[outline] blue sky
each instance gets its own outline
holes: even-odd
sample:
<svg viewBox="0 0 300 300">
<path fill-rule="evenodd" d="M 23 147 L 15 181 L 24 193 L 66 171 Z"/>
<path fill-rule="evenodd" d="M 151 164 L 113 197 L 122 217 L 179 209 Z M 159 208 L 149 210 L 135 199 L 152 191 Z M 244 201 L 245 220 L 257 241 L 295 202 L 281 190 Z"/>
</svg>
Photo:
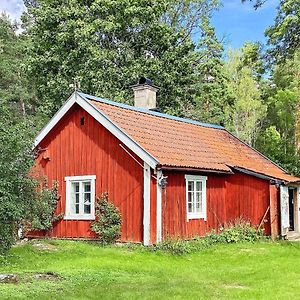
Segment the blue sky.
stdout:
<svg viewBox="0 0 300 300">
<path fill-rule="evenodd" d="M 219 11 L 214 14 L 212 22 L 216 28 L 217 36 L 225 42 L 225 48 L 231 47 L 234 48 L 239 48 L 247 41 L 258 41 L 265 42 L 264 32 L 266 28 L 273 24 L 273 22 L 276 12 L 276 8 L 279 3 L 279 0 L 268 0 L 264 6 L 256 11 L 253 8 L 251 4 L 241 4 L 241 0 L 223 0 L 223 7 L 221 7 Z M 0 0 L 0 11 L 4 11 L 9 14 L 12 19 L 19 19 L 22 13 L 25 8 L 22 0 Z"/>
<path fill-rule="evenodd" d="M 262 7 L 257 10 L 254 9 L 252 5 L 248 3 L 244 4 L 241 4 L 241 0 L 223 0 L 223 6 L 213 15 L 212 24 L 215 26 L 218 37 L 223 40 L 225 44 L 225 48 L 231 47 L 234 48 L 238 48 L 248 41 L 259 41 L 265 44 L 266 40 L 264 34 L 265 29 L 273 24 L 276 13 L 276 9 L 279 3 L 279 0 L 268 0 Z"/>
<path fill-rule="evenodd" d="M 12 20 L 19 20 L 20 17 L 22 13 L 25 8 L 22 0 L 0 0 L 0 12 L 5 12 L 9 15 Z"/>
</svg>

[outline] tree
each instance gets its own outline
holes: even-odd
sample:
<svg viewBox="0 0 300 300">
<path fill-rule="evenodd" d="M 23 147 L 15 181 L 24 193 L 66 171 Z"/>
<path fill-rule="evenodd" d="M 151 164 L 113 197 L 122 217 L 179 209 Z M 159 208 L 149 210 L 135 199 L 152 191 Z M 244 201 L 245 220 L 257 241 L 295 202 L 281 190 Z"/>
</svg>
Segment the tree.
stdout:
<svg viewBox="0 0 300 300">
<path fill-rule="evenodd" d="M 40 103 L 50 117 L 61 105 L 73 89 L 69 87 L 76 77 L 81 85 L 81 89 L 89 93 L 98 95 L 118 101 L 132 103 L 132 93 L 128 87 L 135 83 L 141 75 L 149 77 L 161 88 L 158 99 L 159 106 L 167 112 L 179 115 L 183 114 L 182 103 L 193 103 L 193 94 L 189 93 L 194 83 L 194 74 L 200 61 L 199 54 L 195 50 L 196 46 L 192 39 L 191 34 L 184 30 L 186 16 L 191 14 L 198 17 L 210 12 L 215 5 L 215 1 L 206 0 L 190 1 L 183 1 L 184 7 L 179 6 L 182 2 L 161 0 L 144 1 L 130 0 L 120 1 L 104 0 L 82 1 L 69 0 L 65 1 L 39 0 L 32 5 L 28 5 L 29 19 L 27 31 L 32 41 L 30 64 L 30 73 L 36 84 Z M 197 5 L 198 9 L 196 13 L 192 14 L 193 10 Z M 194 21 L 189 28 L 193 32 Z"/>
<path fill-rule="evenodd" d="M 274 25 L 268 28 L 265 33 L 266 37 L 268 37 L 268 43 L 271 47 L 268 51 L 269 55 L 269 59 L 273 59 L 272 63 L 281 61 L 287 58 L 292 58 L 296 50 L 300 48 L 300 38 L 299 34 L 300 30 L 300 2 L 293 0 L 280 0 L 275 19 Z M 241 0 L 242 3 L 249 2 L 253 2 L 256 10 L 263 5 L 268 0 Z"/>
<path fill-rule="evenodd" d="M 300 28 L 300 2 L 292 0 L 281 0 L 280 3 L 275 20 L 275 24 L 266 30 L 266 35 L 268 38 L 268 44 L 272 46 L 269 52 L 272 57 L 277 59 L 277 63 L 278 62 L 287 58 L 292 58 L 296 50 L 300 48 L 300 34 L 299 36 Z"/>
<path fill-rule="evenodd" d="M 250 42 L 246 42 L 241 49 L 242 55 L 242 60 L 241 65 L 250 68 L 252 72 L 252 74 L 257 82 L 260 82 L 263 77 L 265 73 L 266 68 L 264 60 L 263 49 L 263 47 L 261 43 L 257 42 L 256 43 Z"/>
<path fill-rule="evenodd" d="M 7 103 L 17 106 L 24 116 L 26 111 L 30 112 L 34 103 L 34 90 L 26 76 L 26 70 L 25 66 L 26 58 L 26 49 L 29 43 L 25 35 L 16 35 L 16 25 L 12 24 L 6 15 L 1 15 L 0 18 L 0 98 L 6 100 Z"/>
<path fill-rule="evenodd" d="M 16 230 L 21 223 L 38 219 L 41 214 L 40 206 L 38 201 L 43 200 L 45 193 L 37 193 L 37 187 L 38 181 L 29 175 L 34 163 L 34 156 L 32 152 L 33 140 L 37 130 L 38 125 L 37 119 L 31 115 L 32 109 L 34 102 L 32 98 L 34 94 L 31 90 L 31 85 L 26 77 L 25 69 L 26 61 L 26 47 L 28 44 L 25 36 L 17 35 L 15 31 L 15 27 L 5 15 L 0 16 L 0 113 L 1 117 L 0 122 L 0 175 L 1 179 L 0 184 L 0 253 L 2 253 L 10 247 L 15 240 Z"/>
<path fill-rule="evenodd" d="M 250 145 L 254 145 L 261 125 L 261 121 L 265 115 L 266 107 L 261 100 L 261 93 L 259 89 L 258 83 L 253 76 L 253 72 L 250 67 L 244 65 L 245 62 L 242 50 L 236 51 L 231 50 L 229 54 L 229 59 L 226 66 L 230 82 L 229 83 L 229 90 L 233 98 L 233 104 L 227 107 L 227 116 L 226 125 L 228 129 L 232 131 L 241 139 Z"/>
<path fill-rule="evenodd" d="M 265 142 L 265 136 L 270 127 L 274 127 L 280 136 L 281 145 L 277 147 L 277 153 L 275 156 L 273 149 L 272 152 L 278 162 L 288 170 L 296 174 L 300 174 L 300 101 L 300 54 L 298 50 L 292 59 L 287 59 L 276 66 L 273 71 L 271 81 L 272 87 L 269 92 L 269 97 L 267 98 L 268 110 L 265 127 L 265 131 L 259 139 L 258 144 L 259 148 L 266 154 L 269 155 L 270 148 L 268 146 Z"/>
<path fill-rule="evenodd" d="M 222 44 L 217 39 L 214 28 L 210 24 L 209 18 L 204 16 L 201 25 L 201 33 L 197 48 L 198 61 L 195 67 L 193 90 L 190 92 L 195 95 L 193 105 L 185 109 L 186 115 L 190 117 L 213 123 L 222 123 L 225 119 L 225 108 L 231 100 L 227 89 L 228 79 L 224 70 L 224 63 L 222 58 L 223 50 Z"/>
<path fill-rule="evenodd" d="M 203 0 L 173 0 L 168 2 L 167 9 L 163 16 L 163 21 L 171 27 L 176 29 L 178 31 L 184 31 L 187 37 L 191 34 L 197 34 L 202 23 L 202 17 L 209 17 L 214 10 L 220 5 L 220 1 L 218 0 L 207 1 Z"/>
<path fill-rule="evenodd" d="M 298 175 L 300 170 L 299 159 L 299 155 L 296 150 L 297 149 L 295 141 L 296 136 L 295 133 L 295 119 L 296 113 L 295 108 L 298 102 L 296 94 L 292 90 L 286 89 L 284 90 L 278 89 L 274 95 L 269 97 L 268 102 L 268 112 L 265 125 L 256 142 L 257 148 L 265 154 L 290 172 Z"/>
<path fill-rule="evenodd" d="M 300 146 L 300 79 L 300 50 L 295 53 L 293 58 L 285 61 L 285 62 L 280 64 L 275 68 L 273 76 L 277 89 L 277 93 L 274 98 L 276 99 L 279 106 L 277 114 L 280 119 L 280 114 L 286 111 L 286 116 L 281 120 L 288 120 L 288 124 L 280 127 L 284 129 L 285 133 L 287 129 L 292 130 L 293 134 L 293 138 L 295 149 L 295 153 L 298 154 Z"/>
<path fill-rule="evenodd" d="M 267 3 L 267 0 L 241 0 L 242 3 L 249 2 L 253 3 L 254 8 L 257 9 L 261 7 L 266 1 Z"/>
<path fill-rule="evenodd" d="M 1 146 L 0 151 L 0 175 L 1 179 L 0 184 L 0 252 L 9 248 L 13 242 L 16 226 L 30 215 L 34 199 L 34 190 L 35 186 L 34 181 L 29 175 L 30 170 L 33 164 L 33 155 L 31 151 L 31 143 L 32 139 L 27 137 L 32 137 L 32 123 L 28 120 L 22 119 L 20 122 L 19 113 L 11 109 L 4 100 L 0 99 L 0 142 Z"/>
</svg>

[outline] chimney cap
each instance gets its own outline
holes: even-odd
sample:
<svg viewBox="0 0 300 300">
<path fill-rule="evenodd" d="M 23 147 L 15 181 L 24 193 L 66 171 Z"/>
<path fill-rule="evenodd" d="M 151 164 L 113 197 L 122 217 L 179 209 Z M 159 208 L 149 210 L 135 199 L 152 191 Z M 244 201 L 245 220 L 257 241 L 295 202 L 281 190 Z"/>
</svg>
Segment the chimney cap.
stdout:
<svg viewBox="0 0 300 300">
<path fill-rule="evenodd" d="M 138 84 L 146 84 L 152 86 L 153 84 L 152 85 L 152 80 L 148 78 L 144 77 L 141 77 L 139 80 Z"/>
<path fill-rule="evenodd" d="M 158 90 L 160 89 L 157 86 L 153 85 L 152 80 L 146 77 L 140 77 L 140 78 L 137 84 L 135 84 L 131 86 L 130 87 L 134 89 L 136 88 L 140 88 L 144 86 L 152 87 L 152 89 L 157 91 Z"/>
</svg>

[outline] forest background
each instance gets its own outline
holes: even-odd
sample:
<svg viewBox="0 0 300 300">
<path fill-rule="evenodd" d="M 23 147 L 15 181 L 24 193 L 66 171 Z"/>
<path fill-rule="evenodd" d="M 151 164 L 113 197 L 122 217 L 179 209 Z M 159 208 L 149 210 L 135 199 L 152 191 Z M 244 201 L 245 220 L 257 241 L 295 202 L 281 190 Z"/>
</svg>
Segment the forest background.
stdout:
<svg viewBox="0 0 300 300">
<path fill-rule="evenodd" d="M 116 101 L 132 104 L 133 96 L 129 86 L 137 82 L 140 76 L 150 77 L 159 88 L 158 105 L 163 112 L 204 122 L 221 124 L 241 139 L 260 151 L 289 172 L 300 175 L 300 1 L 280 0 L 272 27 L 266 28 L 265 35 L 267 42 L 266 46 L 258 42 L 247 42 L 239 49 L 225 49 L 223 41 L 218 39 L 211 21 L 213 14 L 222 6 L 222 1 L 214 0 L 36 0 L 23 0 L 26 8 L 19 23 L 13 22 L 5 13 L 0 16 L 0 191 L 0 224 L 7 224 L 0 227 L 0 248 L 9 247 L 14 225 L 24 219 L 31 220 L 36 217 L 35 202 L 41 196 L 34 193 L 36 184 L 28 175 L 34 160 L 31 149 L 35 135 L 55 113 L 74 90 L 74 83 L 79 84 L 82 91 Z M 242 0 L 240 6 L 249 1 L 257 11 L 267 4 L 268 0 Z"/>
</svg>

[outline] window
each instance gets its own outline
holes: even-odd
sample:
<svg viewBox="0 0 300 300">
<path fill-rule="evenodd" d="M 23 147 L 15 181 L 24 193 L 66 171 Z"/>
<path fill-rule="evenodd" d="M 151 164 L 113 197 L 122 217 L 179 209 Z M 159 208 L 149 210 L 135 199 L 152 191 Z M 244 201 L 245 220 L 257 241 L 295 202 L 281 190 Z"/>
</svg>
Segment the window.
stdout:
<svg viewBox="0 0 300 300">
<path fill-rule="evenodd" d="M 186 191 L 187 213 L 187 220 L 194 219 L 198 219 L 202 218 L 206 221 L 206 183 L 207 177 L 205 176 L 187 175 L 185 176 L 186 182 Z"/>
<path fill-rule="evenodd" d="M 90 176 L 81 176 L 65 177 L 66 185 L 66 212 L 65 219 L 90 220 L 95 219 L 95 182 L 96 176 L 92 175 Z"/>
</svg>

